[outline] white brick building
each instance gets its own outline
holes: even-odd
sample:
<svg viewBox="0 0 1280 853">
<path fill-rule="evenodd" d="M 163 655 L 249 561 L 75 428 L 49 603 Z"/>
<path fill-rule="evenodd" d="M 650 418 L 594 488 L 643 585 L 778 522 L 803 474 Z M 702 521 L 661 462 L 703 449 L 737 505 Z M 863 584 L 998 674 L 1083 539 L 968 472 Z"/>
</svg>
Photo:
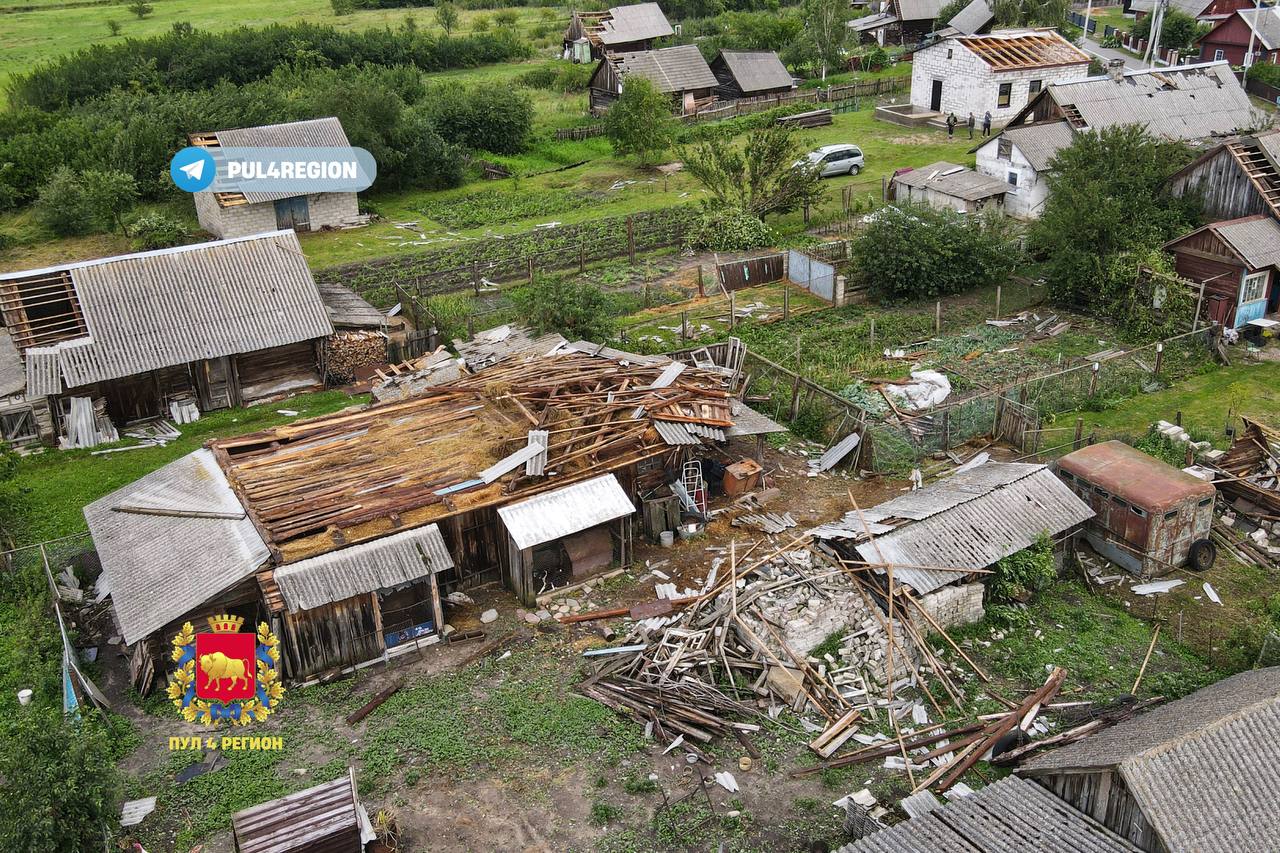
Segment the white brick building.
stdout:
<svg viewBox="0 0 1280 853">
<path fill-rule="evenodd" d="M 989 111 L 994 125 L 1001 125 L 1020 111 L 1031 98 L 1049 84 L 1084 79 L 1088 73 L 1089 57 L 1053 30 L 1010 30 L 975 36 L 950 36 L 916 52 L 913 59 L 911 102 L 913 106 L 947 115 L 954 112 L 962 128 L 971 112 L 979 125 Z"/>
<path fill-rule="evenodd" d="M 1074 132 L 1067 121 L 1052 121 L 1043 123 L 1007 128 L 996 136 L 982 143 L 976 150 L 976 169 L 979 173 L 1005 181 L 1011 186 L 1004 197 L 1004 209 L 1007 214 L 1021 219 L 1035 219 L 1041 215 L 1049 194 L 1048 187 L 1043 176 L 1055 154 L 1061 149 L 1069 146 L 1074 138 Z"/>
<path fill-rule="evenodd" d="M 359 217 L 357 194 L 353 192 L 293 195 L 277 192 L 247 192 L 217 193 L 206 191 L 194 194 L 198 219 L 203 229 L 220 238 L 247 236 L 288 228 L 301 232 L 356 223 Z M 303 148 L 348 147 L 349 143 L 339 119 L 326 118 L 260 127 L 192 134 L 189 141 L 195 146 L 208 148 L 231 147 L 296 147 Z"/>
</svg>

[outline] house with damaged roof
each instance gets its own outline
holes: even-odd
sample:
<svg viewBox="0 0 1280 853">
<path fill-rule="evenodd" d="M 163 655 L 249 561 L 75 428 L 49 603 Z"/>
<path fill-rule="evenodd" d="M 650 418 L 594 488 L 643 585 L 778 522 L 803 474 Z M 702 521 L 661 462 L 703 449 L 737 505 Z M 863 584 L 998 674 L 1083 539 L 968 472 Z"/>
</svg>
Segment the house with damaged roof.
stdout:
<svg viewBox="0 0 1280 853">
<path fill-rule="evenodd" d="M 597 11 L 574 11 L 563 38 L 563 57 L 578 63 L 586 63 L 603 58 L 608 53 L 646 51 L 652 49 L 657 39 L 673 35 L 675 31 L 657 3 L 640 3 Z"/>
<path fill-rule="evenodd" d="M 120 428 L 137 421 L 161 417 L 183 422 L 209 411 L 325 386 L 325 354 L 343 346 L 344 335 L 371 330 L 379 333 L 385 318 L 351 291 L 335 286 L 318 289 L 292 230 L 0 274 L 0 376 L 4 401 L 0 413 L 6 440 L 19 444 L 63 440 L 77 448 L 115 439 Z"/>
<path fill-rule="evenodd" d="M 962 213 L 975 213 L 985 210 L 1002 211 L 1008 194 L 1013 187 L 1004 181 L 956 164 L 941 161 L 915 169 L 900 170 L 890 181 L 890 199 L 900 204 L 922 204 L 938 209 L 951 210 Z"/>
<path fill-rule="evenodd" d="M 642 497 L 666 490 L 674 479 L 688 484 L 694 497 L 706 487 L 688 481 L 688 465 L 734 437 L 782 429 L 732 398 L 726 373 L 580 343 L 566 343 L 549 352 L 515 354 L 404 399 L 216 441 L 85 507 L 122 637 L 133 648 L 135 685 L 144 692 L 161 669 L 169 639 L 183 625 L 217 612 L 271 624 L 280 640 L 285 678 L 301 680 L 395 656 L 439 639 L 444 624 L 443 594 L 498 580 L 528 606 L 539 594 L 631 560 L 634 515 Z"/>
<path fill-rule="evenodd" d="M 1128 124 L 1140 124 L 1154 136 L 1197 146 L 1214 145 L 1218 140 L 1270 124 L 1269 119 L 1254 107 L 1225 61 L 1157 69 L 1126 70 L 1122 60 L 1113 60 L 1106 74 L 1070 82 L 1049 83 L 1010 119 L 1000 133 L 974 147 L 978 172 L 1006 180 L 1016 188 L 1005 198 L 1009 214 L 1029 219 L 1039 217 L 1050 194 L 1044 178 L 1054 157 L 1080 134 Z"/>
<path fill-rule="evenodd" d="M 696 45 L 680 45 L 656 50 L 610 53 L 602 57 L 589 82 L 589 108 L 593 114 L 602 114 L 620 97 L 628 78 L 646 78 L 658 91 L 671 96 L 673 109 L 677 114 L 692 114 L 714 102 L 719 81 Z"/>
<path fill-rule="evenodd" d="M 200 226 L 218 238 L 244 236 L 282 229 L 304 232 L 357 224 L 361 219 L 356 192 L 331 192 L 304 194 L 282 191 L 251 191 L 214 192 L 209 190 L 193 193 Z M 194 133 L 189 136 L 191 146 L 214 151 L 223 148 L 343 148 L 351 146 L 341 123 L 335 116 L 316 119 L 239 129 Z"/>
</svg>

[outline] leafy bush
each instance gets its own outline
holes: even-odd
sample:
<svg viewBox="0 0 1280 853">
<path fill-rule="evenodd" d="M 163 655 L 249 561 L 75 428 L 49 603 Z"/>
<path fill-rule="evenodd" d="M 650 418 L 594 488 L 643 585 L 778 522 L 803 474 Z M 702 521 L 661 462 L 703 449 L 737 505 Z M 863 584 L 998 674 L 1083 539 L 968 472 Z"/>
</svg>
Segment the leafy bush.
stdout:
<svg viewBox="0 0 1280 853">
<path fill-rule="evenodd" d="M 36 211 L 40 222 L 51 231 L 60 236 L 69 236 L 83 234 L 91 230 L 94 218 L 85 186 L 79 175 L 72 169 L 64 167 L 55 171 L 46 184 L 40 189 L 36 205 Z"/>
<path fill-rule="evenodd" d="M 624 86 L 621 95 L 604 116 L 605 132 L 616 154 L 623 157 L 633 156 L 643 164 L 649 164 L 673 144 L 679 131 L 678 122 L 673 116 L 671 99 L 667 94 L 660 92 L 649 80 L 633 75 Z"/>
<path fill-rule="evenodd" d="M 742 144 L 723 137 L 714 137 L 682 152 L 686 170 L 712 195 L 707 204 L 717 207 L 743 210 L 762 219 L 770 213 L 785 213 L 819 201 L 822 196 L 819 171 L 814 168 L 797 168 L 794 164 L 803 157 L 804 147 L 792 129 L 774 125 L 751 131 Z"/>
<path fill-rule="evenodd" d="M 161 212 L 154 211 L 142 215 L 132 222 L 131 231 L 138 249 L 145 251 L 172 247 L 185 243 L 190 235 L 185 225 L 178 219 Z"/>
<path fill-rule="evenodd" d="M 591 284 L 554 276 L 536 277 L 534 283 L 513 290 L 512 297 L 524 318 L 540 333 L 557 332 L 572 340 L 579 339 L 603 341 L 611 337 L 615 326 L 611 301 L 601 289 Z"/>
<path fill-rule="evenodd" d="M 594 65 L 582 64 L 548 63 L 522 73 L 516 79 L 519 84 L 527 87 L 565 93 L 585 90 L 595 69 Z"/>
<path fill-rule="evenodd" d="M 1053 554 L 1053 544 L 1048 535 L 1042 534 L 1031 546 L 999 560 L 992 568 L 989 590 L 991 600 L 1007 604 L 1015 602 L 1024 603 L 1056 579 L 1056 572 Z"/>
<path fill-rule="evenodd" d="M 897 302 L 949 295 L 1002 280 L 1016 264 L 1010 223 L 999 215 L 965 215 L 923 207 L 889 207 L 878 212 L 852 245 L 853 269 L 852 278 L 866 286 L 874 297 L 885 302 Z"/>
<path fill-rule="evenodd" d="M 696 224 L 690 239 L 690 246 L 697 250 L 721 251 L 747 250 L 771 245 L 775 240 L 775 234 L 760 218 L 744 211 L 740 208 L 707 209 Z"/>
<path fill-rule="evenodd" d="M 1280 65 L 1269 62 L 1256 62 L 1250 66 L 1247 73 L 1249 79 L 1258 81 L 1272 87 L 1280 88 Z"/>
<path fill-rule="evenodd" d="M 439 86 L 430 92 L 423 105 L 436 128 L 456 144 L 500 154 L 515 154 L 523 150 L 531 133 L 534 114 L 533 104 L 527 94 L 500 83 L 487 83 L 471 87 Z"/>
<path fill-rule="evenodd" d="M 1154 423 L 1145 435 L 1132 443 L 1135 448 L 1172 466 L 1181 468 L 1185 465 L 1187 446 L 1174 440 L 1158 431 Z"/>
</svg>

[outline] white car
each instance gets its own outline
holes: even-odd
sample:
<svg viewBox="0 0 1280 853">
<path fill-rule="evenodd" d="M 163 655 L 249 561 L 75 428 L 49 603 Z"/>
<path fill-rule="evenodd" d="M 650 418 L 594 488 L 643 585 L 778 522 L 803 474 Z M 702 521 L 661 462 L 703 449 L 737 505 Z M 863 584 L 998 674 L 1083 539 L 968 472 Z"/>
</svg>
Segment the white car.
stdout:
<svg viewBox="0 0 1280 853">
<path fill-rule="evenodd" d="M 806 156 L 805 164 L 820 169 L 820 177 L 830 177 L 838 175 L 858 175 L 864 165 L 864 156 L 861 148 L 851 144 L 835 144 L 822 147 Z"/>
</svg>

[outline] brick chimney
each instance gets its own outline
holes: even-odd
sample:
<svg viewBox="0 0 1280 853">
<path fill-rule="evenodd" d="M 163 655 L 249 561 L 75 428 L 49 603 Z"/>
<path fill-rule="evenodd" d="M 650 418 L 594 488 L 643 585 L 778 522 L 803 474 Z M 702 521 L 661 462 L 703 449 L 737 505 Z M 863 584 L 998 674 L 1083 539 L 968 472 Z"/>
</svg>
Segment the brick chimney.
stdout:
<svg viewBox="0 0 1280 853">
<path fill-rule="evenodd" d="M 1125 61 L 1121 58 L 1109 59 L 1107 66 L 1107 73 L 1111 80 L 1118 82 L 1122 82 L 1124 77 L 1125 65 Z"/>
</svg>

